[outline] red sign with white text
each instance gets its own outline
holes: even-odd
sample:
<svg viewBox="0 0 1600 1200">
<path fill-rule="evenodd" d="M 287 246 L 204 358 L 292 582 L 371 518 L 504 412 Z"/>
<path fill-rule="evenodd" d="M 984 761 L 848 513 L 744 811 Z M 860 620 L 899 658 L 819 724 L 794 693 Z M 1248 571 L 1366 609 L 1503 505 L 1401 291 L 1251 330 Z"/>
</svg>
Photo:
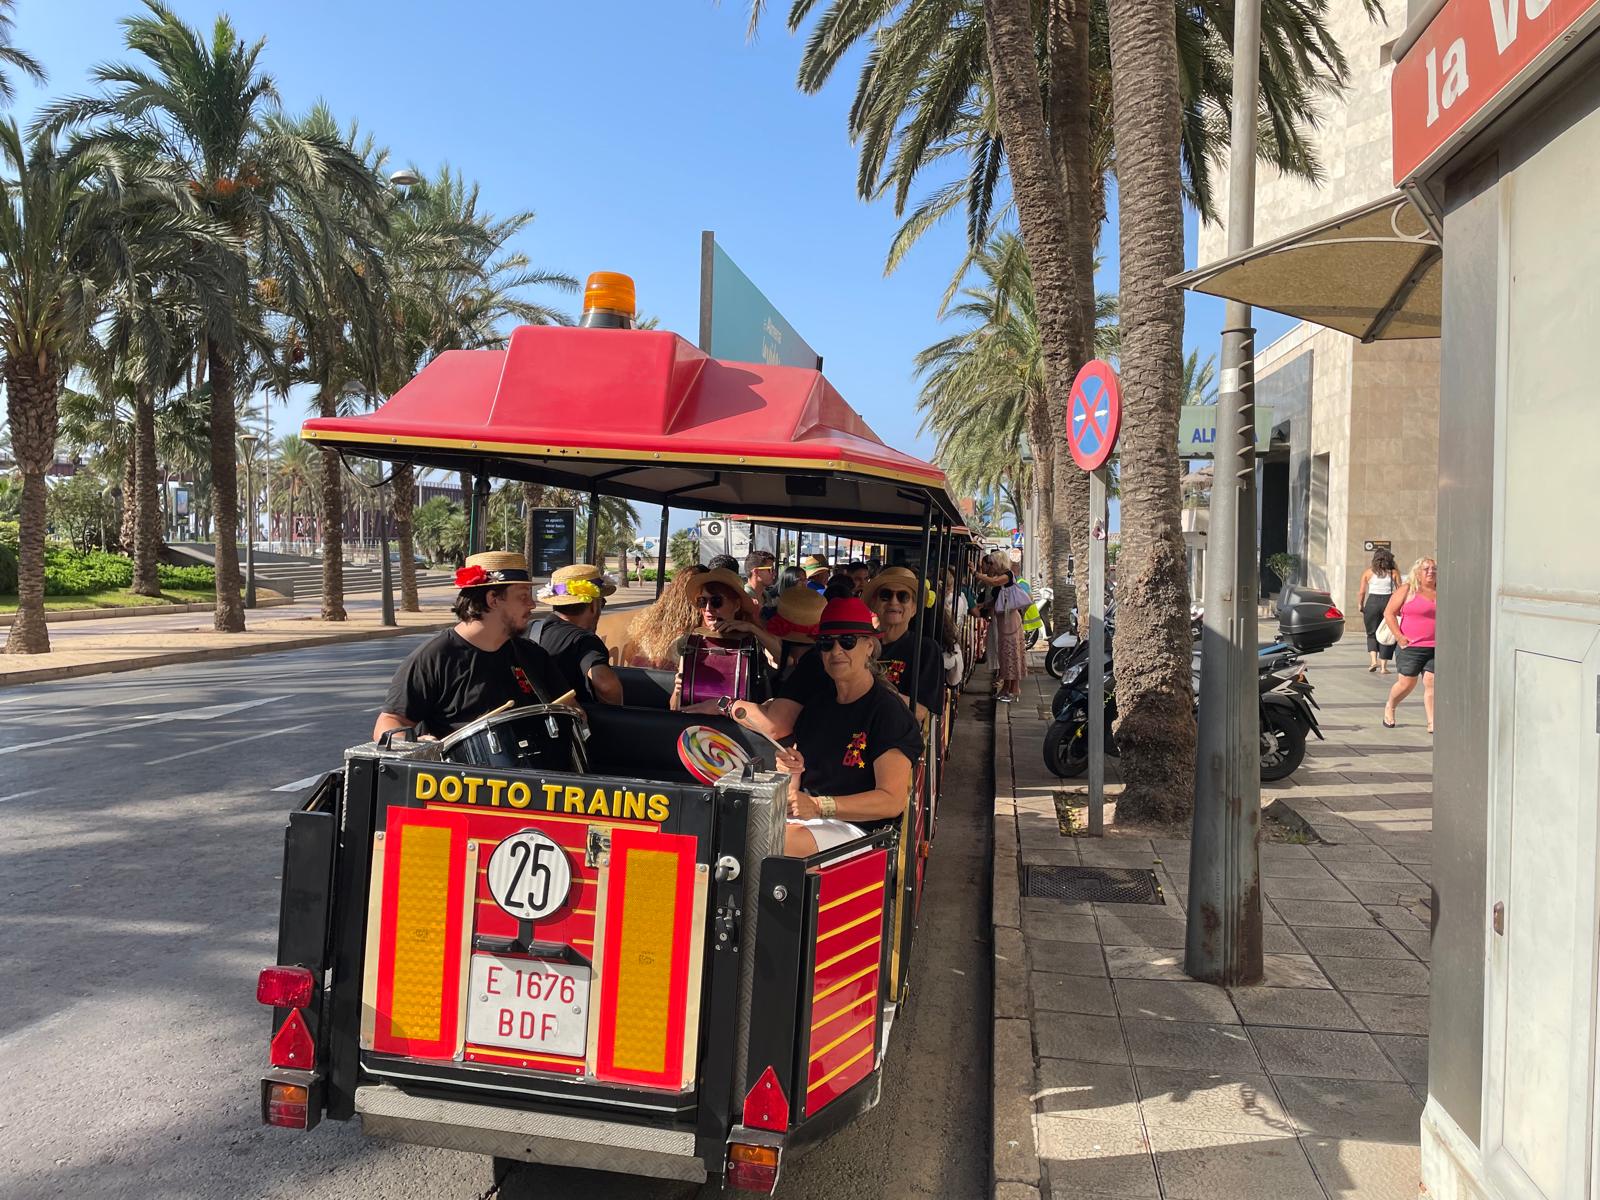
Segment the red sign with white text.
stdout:
<svg viewBox="0 0 1600 1200">
<path fill-rule="evenodd" d="M 1449 0 L 1394 69 L 1391 84 L 1394 178 L 1397 185 L 1408 180 L 1444 146 L 1481 116 L 1486 118 L 1497 101 L 1508 101 L 1574 44 L 1585 29 L 1600 19 L 1600 0 Z"/>
</svg>

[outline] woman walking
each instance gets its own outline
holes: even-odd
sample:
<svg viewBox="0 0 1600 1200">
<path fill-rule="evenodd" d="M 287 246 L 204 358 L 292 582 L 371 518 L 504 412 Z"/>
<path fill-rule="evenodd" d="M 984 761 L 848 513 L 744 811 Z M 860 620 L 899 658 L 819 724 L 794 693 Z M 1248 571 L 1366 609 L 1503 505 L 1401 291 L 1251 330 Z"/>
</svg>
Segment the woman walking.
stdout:
<svg viewBox="0 0 1600 1200">
<path fill-rule="evenodd" d="M 985 558 L 977 573 L 977 580 L 991 589 L 988 604 L 992 611 L 990 622 L 990 647 L 994 655 L 994 671 L 998 684 L 996 696 L 999 701 L 1009 703 L 1020 698 L 1020 682 L 1025 670 L 1025 648 L 1022 629 L 1022 613 L 1014 609 L 1002 612 L 994 609 L 995 602 L 1001 591 L 1015 584 L 1015 576 L 1011 568 L 1008 554 L 996 553 Z"/>
<path fill-rule="evenodd" d="M 1416 561 L 1404 586 L 1391 597 L 1385 609 L 1384 620 L 1395 635 L 1397 649 L 1395 660 L 1399 676 L 1392 688 L 1385 706 L 1383 721 L 1384 727 L 1393 728 L 1396 723 L 1396 707 L 1415 689 L 1419 676 L 1423 681 L 1428 733 L 1434 732 L 1434 674 L 1437 589 L 1437 563 L 1431 556 Z"/>
<path fill-rule="evenodd" d="M 1388 664 L 1394 656 L 1396 645 L 1381 643 L 1375 634 L 1384 623 L 1384 614 L 1390 599 L 1401 584 L 1395 560 L 1391 551 L 1385 547 L 1379 547 L 1373 554 L 1371 564 L 1361 577 L 1358 601 L 1365 627 L 1369 657 L 1369 673 L 1389 674 Z"/>
</svg>

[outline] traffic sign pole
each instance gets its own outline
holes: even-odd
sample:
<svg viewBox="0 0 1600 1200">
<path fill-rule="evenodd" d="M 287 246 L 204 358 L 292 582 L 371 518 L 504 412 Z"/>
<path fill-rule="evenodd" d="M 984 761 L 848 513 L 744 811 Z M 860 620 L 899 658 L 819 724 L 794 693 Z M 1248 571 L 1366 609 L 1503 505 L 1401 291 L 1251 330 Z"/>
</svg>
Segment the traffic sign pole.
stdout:
<svg viewBox="0 0 1600 1200">
<path fill-rule="evenodd" d="M 1121 413 L 1120 392 L 1115 370 L 1102 360 L 1092 360 L 1080 369 L 1069 395 L 1067 439 L 1074 462 L 1090 476 L 1090 527 L 1087 547 L 1089 602 L 1088 692 L 1085 729 L 1089 781 L 1088 818 L 1090 836 L 1103 837 L 1104 817 L 1105 671 L 1106 646 L 1105 641 L 1106 546 L 1108 535 L 1108 467 L 1120 430 Z"/>
</svg>

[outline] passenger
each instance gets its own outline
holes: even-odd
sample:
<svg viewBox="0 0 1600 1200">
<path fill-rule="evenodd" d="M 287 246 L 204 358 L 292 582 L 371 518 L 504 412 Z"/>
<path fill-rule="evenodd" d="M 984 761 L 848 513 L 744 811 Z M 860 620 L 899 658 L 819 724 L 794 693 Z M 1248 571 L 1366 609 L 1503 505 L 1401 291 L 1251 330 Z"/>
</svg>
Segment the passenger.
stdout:
<svg viewBox="0 0 1600 1200">
<path fill-rule="evenodd" d="M 683 662 L 691 633 L 723 641 L 745 642 L 759 649 L 761 662 L 752 661 L 752 673 L 764 672 L 763 667 L 769 666 L 775 669 L 782 650 L 781 642 L 759 626 L 757 605 L 744 589 L 743 580 L 734 572 L 716 567 L 696 575 L 693 579 L 695 623 L 683 631 L 675 644 L 678 676 L 674 683 L 671 705 L 675 710 L 680 707 L 683 673 Z M 715 695 L 701 699 L 716 699 Z"/>
<path fill-rule="evenodd" d="M 546 650 L 524 637 L 535 602 L 526 559 L 518 553 L 490 552 L 470 556 L 455 575 L 459 592 L 453 608 L 458 624 L 435 635 L 409 655 L 396 672 L 373 730 L 374 741 L 389 730 L 416 728 L 424 738 L 438 739 L 508 703 L 546 703 L 566 690 L 554 672 Z"/>
<path fill-rule="evenodd" d="M 765 623 L 766 632 L 780 641 L 782 646 L 777 665 L 779 681 L 787 677 L 801 657 L 809 651 L 814 642 L 818 624 L 826 604 L 825 599 L 801 583 L 780 593 L 773 615 Z"/>
<path fill-rule="evenodd" d="M 899 824 L 910 794 L 913 765 L 922 752 L 921 734 L 911 714 L 872 668 L 881 644 L 871 611 L 859 600 L 848 598 L 829 602 L 822 615 L 814 655 L 822 664 L 831 688 L 813 695 L 793 726 L 794 747 L 778 753 L 778 766 L 793 777 L 784 852 L 805 857 L 857 836 Z M 735 720 L 760 728 L 749 718 L 760 709 L 749 702 L 733 702 L 725 708 Z"/>
<path fill-rule="evenodd" d="M 746 590 L 756 602 L 758 606 L 765 605 L 771 597 L 776 577 L 775 557 L 771 552 L 763 550 L 752 550 L 745 561 Z"/>
<path fill-rule="evenodd" d="M 730 554 L 718 554 L 711 559 L 707 565 L 709 570 L 725 570 L 737 575 L 739 570 L 738 561 Z"/>
<path fill-rule="evenodd" d="M 813 554 L 804 557 L 801 562 L 801 568 L 805 571 L 807 578 L 807 586 L 820 593 L 825 589 L 830 574 L 828 561 L 825 555 Z"/>
<path fill-rule="evenodd" d="M 528 635 L 551 655 L 553 668 L 568 690 L 575 692 L 580 700 L 623 704 L 623 685 L 610 664 L 608 648 L 595 632 L 607 598 L 616 592 L 617 584 L 592 564 L 576 564 L 556 569 L 549 584 L 539 590 L 538 598 L 549 603 L 554 616 L 531 624 Z"/>
<path fill-rule="evenodd" d="M 783 568 L 777 579 L 775 586 L 769 593 L 770 599 L 763 607 L 760 616 L 764 625 L 770 621 L 777 611 L 777 600 L 785 592 L 796 586 L 804 587 L 806 580 L 805 573 L 799 566 L 792 564 Z"/>
<path fill-rule="evenodd" d="M 873 573 L 869 569 L 865 562 L 857 560 L 851 562 L 846 566 L 845 571 L 853 581 L 854 587 L 854 594 L 859 598 L 866 599 L 866 587 Z"/>
<path fill-rule="evenodd" d="M 694 579 L 708 569 L 696 564 L 678 572 L 656 601 L 633 618 L 628 627 L 627 636 L 631 649 L 627 665 L 662 670 L 675 670 L 678 662 L 677 643 L 686 630 L 693 628 L 697 615 L 693 601 L 696 590 Z"/>
<path fill-rule="evenodd" d="M 855 581 L 847 574 L 839 572 L 829 578 L 822 593 L 823 597 L 827 600 L 852 597 L 858 598 Z"/>
</svg>

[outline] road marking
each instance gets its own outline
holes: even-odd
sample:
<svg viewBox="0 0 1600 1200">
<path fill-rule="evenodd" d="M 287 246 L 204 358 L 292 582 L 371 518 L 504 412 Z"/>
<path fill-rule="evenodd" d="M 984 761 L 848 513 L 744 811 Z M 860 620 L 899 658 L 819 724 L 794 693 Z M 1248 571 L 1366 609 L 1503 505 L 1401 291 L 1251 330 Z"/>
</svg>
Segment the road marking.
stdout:
<svg viewBox="0 0 1600 1200">
<path fill-rule="evenodd" d="M 308 727 L 315 723 L 309 721 L 290 727 L 265 731 L 254 734 L 211 743 L 201 747 L 153 760 L 149 760 L 143 765 L 159 765 L 211 751 L 226 749 L 248 742 L 268 737 L 295 732 Z"/>
<path fill-rule="evenodd" d="M 78 705 L 59 709 L 49 709 L 23 716 L 13 716 L 5 718 L 0 723 L 24 723 L 112 705 L 128 701 L 129 697 L 124 694 L 93 704 Z M 173 694 L 177 689 L 169 689 L 138 697 L 133 703 L 142 703 L 161 697 Z M 0 703 L 8 703 L 11 701 L 0 701 Z"/>
<path fill-rule="evenodd" d="M 146 715 L 124 725 L 108 727 L 98 727 L 72 734 L 12 746 L 0 747 L 0 756 L 95 737 L 103 737 L 173 721 L 204 721 L 273 702 L 284 697 L 275 695 L 237 703 L 212 706 L 188 711 Z"/>
<path fill-rule="evenodd" d="M 21 799 L 38 794 L 42 792 L 50 790 L 50 787 L 30 789 L 4 796 L 0 796 L 0 803 Z"/>
<path fill-rule="evenodd" d="M 301 791 L 322 779 L 329 772 L 325 771 L 270 790 L 280 793 Z"/>
</svg>

